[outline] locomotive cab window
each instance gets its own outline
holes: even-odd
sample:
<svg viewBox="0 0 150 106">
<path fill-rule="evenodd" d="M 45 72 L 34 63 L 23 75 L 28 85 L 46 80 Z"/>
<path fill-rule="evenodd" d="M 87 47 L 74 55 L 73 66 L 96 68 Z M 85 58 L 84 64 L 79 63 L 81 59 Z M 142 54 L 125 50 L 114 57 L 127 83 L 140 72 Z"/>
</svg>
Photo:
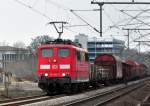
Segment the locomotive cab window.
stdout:
<svg viewBox="0 0 150 106">
<path fill-rule="evenodd" d="M 58 56 L 61 57 L 68 57 L 69 55 L 69 49 L 64 48 L 60 48 L 59 50 L 58 48 Z"/>
<path fill-rule="evenodd" d="M 43 50 L 42 48 L 42 57 L 52 57 L 53 53 L 52 55 L 53 52 L 52 49 L 48 48 L 44 48 Z"/>
</svg>

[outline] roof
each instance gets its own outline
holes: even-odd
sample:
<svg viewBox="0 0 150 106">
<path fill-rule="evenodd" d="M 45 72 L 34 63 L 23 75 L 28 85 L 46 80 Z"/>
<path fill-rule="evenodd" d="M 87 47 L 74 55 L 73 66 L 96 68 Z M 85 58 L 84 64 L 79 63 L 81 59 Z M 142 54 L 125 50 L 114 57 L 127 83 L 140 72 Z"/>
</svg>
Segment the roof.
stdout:
<svg viewBox="0 0 150 106">
<path fill-rule="evenodd" d="M 147 66 L 144 64 L 140 64 L 140 66 L 147 69 Z"/>
<path fill-rule="evenodd" d="M 130 65 L 136 66 L 141 65 L 135 61 L 131 60 L 126 60 L 126 63 Z"/>
<path fill-rule="evenodd" d="M 17 51 L 15 50 L 19 51 L 18 50 L 22 51 L 26 51 L 27 49 L 22 48 L 18 48 L 10 46 L 0 46 L 0 51 Z"/>
<path fill-rule="evenodd" d="M 123 62 L 122 61 L 121 58 L 115 55 L 107 54 L 100 54 L 100 55 L 96 57 L 95 62 L 95 64 L 105 61 L 109 61 L 115 63 L 119 61 Z"/>
<path fill-rule="evenodd" d="M 122 40 L 111 38 L 104 38 L 95 37 L 91 38 L 88 38 L 88 42 L 111 42 L 124 43 L 122 44 L 126 43 Z"/>
<path fill-rule="evenodd" d="M 38 46 L 38 48 L 47 48 L 51 47 L 52 48 L 57 47 L 64 48 L 64 47 L 68 48 L 72 48 L 82 51 L 87 52 L 87 50 L 83 48 L 77 47 L 73 45 L 59 44 L 46 44 Z"/>
</svg>

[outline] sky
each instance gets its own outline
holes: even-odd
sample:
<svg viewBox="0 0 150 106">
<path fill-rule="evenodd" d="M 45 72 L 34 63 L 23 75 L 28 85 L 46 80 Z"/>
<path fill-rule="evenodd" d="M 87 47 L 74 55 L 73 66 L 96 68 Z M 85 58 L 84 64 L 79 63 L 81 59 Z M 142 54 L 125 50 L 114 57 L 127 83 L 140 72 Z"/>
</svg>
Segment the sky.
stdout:
<svg viewBox="0 0 150 106">
<path fill-rule="evenodd" d="M 52 25 L 48 25 L 47 23 L 53 21 L 65 21 L 69 23 L 65 26 L 76 25 L 85 25 L 85 23 L 78 18 L 72 13 L 69 11 L 70 9 L 77 10 L 86 10 L 99 9 L 98 5 L 91 4 L 91 0 L 1 0 L 0 3 L 0 42 L 8 42 L 10 46 L 11 45 L 16 42 L 19 41 L 24 42 L 27 47 L 30 43 L 32 38 L 34 38 L 37 36 L 44 35 L 48 35 L 57 39 L 58 35 Z M 135 28 L 135 26 L 139 28 L 147 28 L 148 24 L 146 27 L 145 25 L 138 27 L 140 26 L 134 25 L 130 26 L 125 24 L 130 24 L 142 22 L 140 21 L 141 20 L 147 23 L 148 22 L 148 18 L 142 18 L 144 19 L 134 20 L 136 19 L 131 20 L 131 16 L 128 15 L 136 16 L 140 12 L 130 12 L 126 11 L 127 14 L 123 13 L 120 12 L 121 9 L 148 9 L 148 5 L 136 6 L 127 5 L 121 6 L 117 5 L 104 5 L 103 8 L 103 36 L 106 37 L 111 37 L 127 41 L 127 36 L 126 38 L 127 31 L 123 31 L 122 28 Z M 92 27 L 87 26 L 83 27 L 68 27 L 64 29 L 64 33 L 61 38 L 73 39 L 75 35 L 80 34 L 78 33 L 83 33 L 89 36 L 90 37 L 98 36 L 100 35 L 91 28 Z M 78 11 L 74 11 L 91 25 L 99 30 L 99 11 L 88 11 L 84 12 Z M 134 39 L 139 37 L 144 34 L 149 33 L 148 31 L 143 32 L 135 31 L 131 31 L 130 34 L 131 34 L 130 38 L 131 46 L 133 48 L 138 46 L 137 43 L 133 42 Z M 148 16 L 148 12 L 143 14 L 139 16 Z M 148 37 L 141 38 L 142 40 L 149 39 L 149 35 Z M 127 25 L 122 27 L 122 26 L 118 28 L 116 26 L 118 25 Z M 142 47 L 144 51 L 146 47 L 144 44 Z M 101 1 L 113 1 L 111 0 L 98 0 Z M 126 0 L 113 0 L 116 1 L 128 1 Z M 48 18 L 47 19 L 44 15 L 48 16 Z M 32 7 L 30 8 L 26 7 L 28 6 Z M 127 0 L 130 1 L 132 0 Z M 139 0 L 134 0 L 137 1 Z M 17 1 L 22 1 L 20 2 Z"/>
<path fill-rule="evenodd" d="M 58 35 L 53 27 L 49 25 L 46 24 L 51 21 L 64 20 L 68 21 L 69 19 L 68 17 L 66 20 L 67 15 L 71 13 L 67 12 L 69 11 L 65 11 L 60 8 L 56 7 L 58 6 L 49 5 L 49 0 L 20 0 L 29 5 L 33 4 L 35 5 L 34 8 L 39 11 L 46 14 L 47 15 L 51 18 L 51 20 L 47 19 L 41 15 L 22 5 L 18 3 L 14 0 L 1 0 L 0 3 L 0 14 L 1 12 L 0 21 L 0 42 L 6 41 L 7 42 L 10 44 L 12 44 L 17 41 L 22 41 L 27 45 L 31 42 L 31 38 L 35 38 L 36 36 L 43 35 L 49 35 L 55 37 L 56 39 Z M 72 3 L 74 4 L 73 6 L 77 7 L 79 0 L 76 2 L 74 2 L 74 3 L 70 0 L 65 0 L 65 3 L 68 4 Z M 73 35 L 77 34 L 76 32 L 68 31 L 64 32 L 68 34 L 72 33 L 71 34 L 71 38 L 75 37 Z M 87 0 L 83 0 L 83 2 L 81 2 L 81 5 L 83 5 L 83 3 Z M 67 34 L 67 38 L 70 38 L 69 34 L 68 36 Z M 90 1 L 87 3 L 90 4 Z M 65 35 L 64 38 L 66 38 Z M 60 0 L 56 0 L 58 1 Z"/>
</svg>

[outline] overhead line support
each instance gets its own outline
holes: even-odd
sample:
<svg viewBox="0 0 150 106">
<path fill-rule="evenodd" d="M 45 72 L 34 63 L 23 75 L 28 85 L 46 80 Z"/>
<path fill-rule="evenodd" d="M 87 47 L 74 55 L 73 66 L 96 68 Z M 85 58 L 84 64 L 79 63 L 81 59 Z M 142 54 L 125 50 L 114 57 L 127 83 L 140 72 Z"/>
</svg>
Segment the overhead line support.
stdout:
<svg viewBox="0 0 150 106">
<path fill-rule="evenodd" d="M 93 2 L 92 0 L 91 4 L 97 4 L 101 5 L 106 4 L 146 4 L 144 5 L 149 4 L 150 4 L 150 2 Z"/>
<path fill-rule="evenodd" d="M 132 30 L 150 30 L 150 29 L 143 28 L 143 29 L 131 28 L 124 28 L 121 30 L 127 30 L 127 34 L 128 33 L 126 36 L 128 37 L 128 51 L 129 49 L 129 31 Z M 140 50 L 140 42 L 138 41 L 136 42 L 139 42 L 139 52 Z M 134 40 L 134 42 L 135 42 L 135 41 Z"/>
<path fill-rule="evenodd" d="M 150 4 L 150 2 L 134 2 L 136 1 L 130 2 L 97 2 L 91 1 L 91 4 L 98 4 L 100 7 L 100 36 L 102 36 L 102 6 L 105 4 L 133 4 L 131 5 L 136 4 L 146 4 L 144 5 Z"/>
<path fill-rule="evenodd" d="M 150 42 L 150 41 L 135 41 L 133 42 L 138 42 L 139 44 L 139 53 L 140 55 L 141 47 L 141 43 L 144 42 Z"/>
</svg>

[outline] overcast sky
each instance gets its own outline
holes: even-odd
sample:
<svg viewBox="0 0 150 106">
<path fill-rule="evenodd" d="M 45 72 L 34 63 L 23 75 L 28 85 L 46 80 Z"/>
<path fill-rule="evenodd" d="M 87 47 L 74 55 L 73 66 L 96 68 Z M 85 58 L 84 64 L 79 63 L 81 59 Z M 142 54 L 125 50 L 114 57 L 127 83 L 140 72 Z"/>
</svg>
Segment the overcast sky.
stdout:
<svg viewBox="0 0 150 106">
<path fill-rule="evenodd" d="M 26 43 L 28 46 L 29 42 L 30 44 L 31 38 L 37 37 L 36 36 L 48 34 L 48 35 L 57 37 L 57 33 L 55 33 L 55 29 L 52 29 L 54 28 L 45 24 L 51 21 L 59 20 L 72 21 L 67 16 L 72 17 L 70 12 L 66 10 L 67 11 L 62 10 L 62 8 L 59 8 L 59 6 L 51 4 L 52 3 L 48 1 L 54 1 L 64 5 L 72 5 L 71 8 L 80 9 L 80 7 L 85 6 L 85 8 L 83 7 L 83 9 L 89 9 L 86 5 L 90 5 L 91 7 L 90 0 L 61 0 L 63 2 L 59 2 L 60 0 L 19 0 L 27 4 L 32 5 L 34 6 L 32 7 L 39 11 L 46 14 L 47 15 L 51 18 L 51 20 L 47 19 L 41 15 L 22 5 L 16 2 L 14 1 L 16 0 L 1 0 L 0 3 L 0 14 L 1 12 L 0 19 L 0 42 L 6 41 L 7 42 L 10 44 L 17 41 L 22 41 Z M 77 33 L 72 31 L 71 31 L 67 31 L 65 32 L 70 34 L 72 35 L 68 35 L 67 34 L 68 38 L 73 38 L 72 34 L 73 35 Z M 72 2 L 72 1 L 76 1 L 77 2 Z"/>
<path fill-rule="evenodd" d="M 90 0 L 17 0 L 28 5 L 30 5 L 33 9 L 46 15 L 50 18 L 45 18 L 45 17 L 23 5 L 15 1 L 18 1 L 16 0 L 1 0 L 0 3 L 0 42 L 7 41 L 11 46 L 14 42 L 18 41 L 22 41 L 27 45 L 29 45 L 31 41 L 31 38 L 35 38 L 36 36 L 43 35 L 47 35 L 52 36 L 55 38 L 59 37 L 58 36 L 55 30 L 52 26 L 46 24 L 51 21 L 58 21 L 62 20 L 66 21 L 71 25 L 81 25 L 86 24 L 80 20 L 69 11 L 69 9 L 99 9 L 98 5 L 94 5 L 90 3 L 92 1 Z M 121 26 L 120 29 L 114 27 L 112 28 L 109 27 L 120 22 L 120 24 L 118 25 L 127 24 L 129 21 L 130 24 L 135 23 L 137 23 L 137 20 L 132 20 L 132 22 L 130 22 L 131 17 L 127 15 L 120 12 L 119 10 L 124 9 L 148 9 L 149 6 L 143 5 L 145 6 L 135 6 L 127 5 L 121 6 L 111 5 L 103 6 L 103 26 L 104 36 L 108 36 L 112 35 L 115 38 L 121 39 L 126 41 L 128 39 L 123 35 L 127 35 L 126 31 L 121 31 L 122 27 Z M 69 38 L 73 39 L 75 35 L 79 33 L 83 33 L 91 37 L 95 36 L 99 36 L 99 34 L 97 33 L 89 27 L 78 27 L 74 28 L 69 28 L 67 31 L 66 28 L 62 37 L 63 38 Z M 99 29 L 99 14 L 98 10 L 93 12 L 75 12 L 82 17 L 89 23 L 96 28 Z M 131 42 L 134 38 L 141 36 L 138 34 L 136 35 L 134 34 L 138 32 L 131 32 Z M 139 13 L 131 12 L 130 13 L 126 12 L 129 14 L 134 16 L 135 15 Z M 137 45 L 135 43 L 130 43 L 133 47 Z M 145 17 L 149 14 L 144 14 Z M 107 1 L 113 1 L 111 0 L 104 0 Z M 122 1 L 128 1 L 126 0 L 119 0 Z M 148 28 L 144 26 L 143 28 Z M 142 34 L 146 32 L 141 32 Z M 113 0 L 116 1 L 120 1 L 118 0 Z M 144 22 L 148 22 L 147 20 Z M 129 27 L 133 27 L 135 26 L 131 26 Z M 132 0 L 127 0 L 130 1 Z M 129 26 L 124 26 L 127 27 Z"/>
</svg>

